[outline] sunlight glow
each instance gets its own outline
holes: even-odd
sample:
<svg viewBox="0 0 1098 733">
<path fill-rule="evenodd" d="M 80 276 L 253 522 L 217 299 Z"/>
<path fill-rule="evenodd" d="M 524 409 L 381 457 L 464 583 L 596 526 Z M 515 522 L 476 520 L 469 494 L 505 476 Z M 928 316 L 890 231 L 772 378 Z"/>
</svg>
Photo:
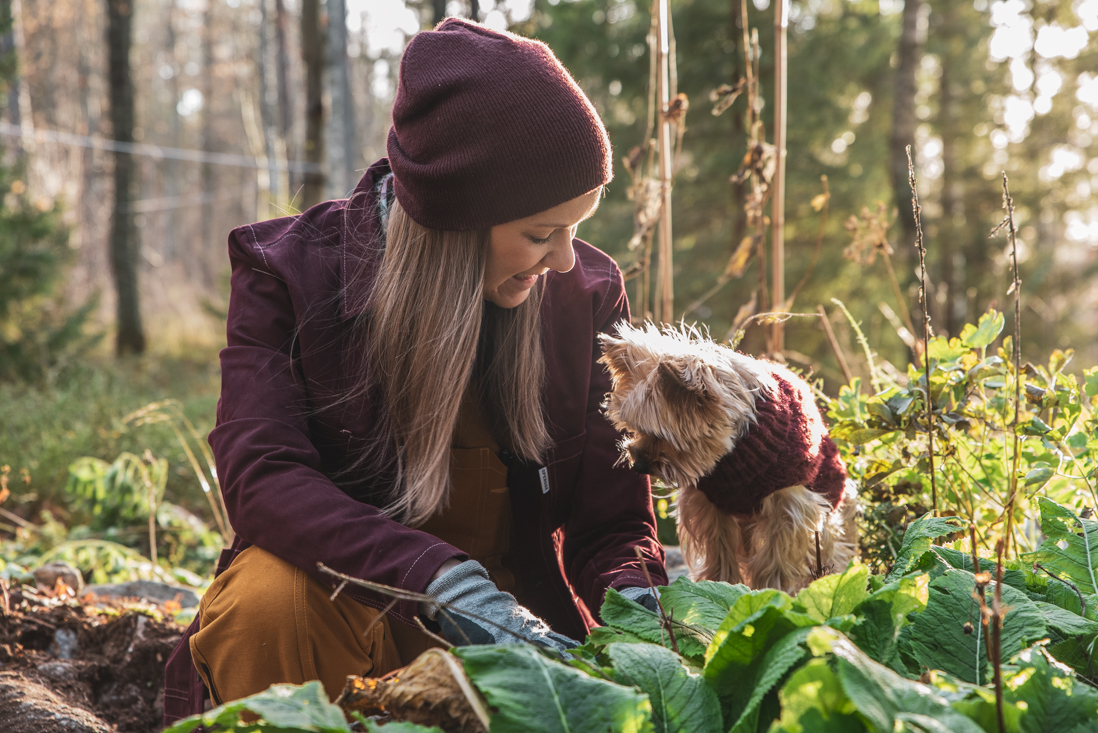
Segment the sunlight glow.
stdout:
<svg viewBox="0 0 1098 733">
<path fill-rule="evenodd" d="M 1025 13 L 1026 5 L 1022 0 L 1002 0 L 992 3 L 991 22 L 995 29 L 989 44 L 990 57 L 994 61 L 1003 61 L 1009 58 L 1017 58 L 1029 52 L 1034 43 L 1032 19 Z"/>
<path fill-rule="evenodd" d="M 1086 29 L 1081 26 L 1066 29 L 1054 23 L 1043 27 L 1038 32 L 1034 46 L 1034 50 L 1044 58 L 1055 58 L 1059 56 L 1068 59 L 1075 59 L 1088 43 L 1088 34 Z"/>
</svg>

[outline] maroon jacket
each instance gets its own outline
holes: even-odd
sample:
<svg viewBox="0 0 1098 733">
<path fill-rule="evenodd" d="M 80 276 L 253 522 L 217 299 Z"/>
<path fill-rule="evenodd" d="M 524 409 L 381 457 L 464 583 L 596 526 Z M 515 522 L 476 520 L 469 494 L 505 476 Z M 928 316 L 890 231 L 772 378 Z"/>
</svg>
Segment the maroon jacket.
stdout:
<svg viewBox="0 0 1098 733">
<path fill-rule="evenodd" d="M 386 488 L 379 479 L 345 493 L 330 479 L 356 455 L 356 441 L 368 435 L 378 407 L 365 400 L 336 403 L 352 381 L 345 352 L 355 317 L 370 290 L 378 225 L 375 185 L 390 170 L 384 158 L 369 169 L 349 199 L 323 203 L 299 215 L 236 228 L 228 238 L 232 272 L 226 348 L 221 352 L 222 388 L 215 427 L 209 437 L 236 541 L 222 553 L 218 574 L 244 549 L 253 543 L 335 587 L 316 567 L 318 561 L 346 574 L 421 593 L 447 558 L 468 556 L 437 538 L 386 518 L 378 508 Z M 622 277 L 613 259 L 577 238 L 575 267 L 568 273 L 548 272 L 543 286 L 542 333 L 548 375 L 545 406 L 553 446 L 545 467 L 514 462 L 509 469 L 514 531 L 510 559 L 522 569 L 523 587 L 518 600 L 559 632 L 581 640 L 596 620 L 606 589 L 647 585 L 634 548 L 641 547 L 654 582 L 665 585 L 664 553 L 657 540 L 647 478 L 616 465 L 620 436 L 601 413 L 600 404 L 611 383 L 602 365 L 595 335 L 630 317 Z M 188 638 L 198 629 L 196 618 L 166 664 L 165 723 L 201 711 L 204 690 L 190 657 Z M 388 615 L 408 624 L 418 611 L 415 601 L 400 601 Z M 344 592 L 368 606 L 383 607 L 389 600 L 353 587 Z"/>
</svg>

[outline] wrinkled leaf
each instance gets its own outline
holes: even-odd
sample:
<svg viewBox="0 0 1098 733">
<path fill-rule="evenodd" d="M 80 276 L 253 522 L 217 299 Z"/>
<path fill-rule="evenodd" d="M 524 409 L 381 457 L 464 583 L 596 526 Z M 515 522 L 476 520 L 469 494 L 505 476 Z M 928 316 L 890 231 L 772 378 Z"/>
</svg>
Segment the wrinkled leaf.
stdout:
<svg viewBox="0 0 1098 733">
<path fill-rule="evenodd" d="M 902 725 L 906 722 L 911 722 L 923 730 L 945 733 L 982 733 L 982 729 L 966 717 L 956 711 L 931 687 L 907 679 L 869 658 L 838 632 L 828 627 L 816 627 L 810 636 L 810 646 L 816 651 L 825 649 L 838 657 L 838 675 L 844 692 L 860 713 L 878 731 L 903 730 Z"/>
<path fill-rule="evenodd" d="M 818 623 L 824 623 L 829 619 L 851 613 L 864 600 L 869 596 L 868 587 L 869 569 L 865 566 L 854 562 L 841 574 L 828 575 L 814 581 L 797 595 L 794 604 L 803 610 Z"/>
<path fill-rule="evenodd" d="M 649 644 L 613 644 L 606 649 L 614 668 L 614 677 L 618 682 L 636 687 L 647 694 L 652 708 L 652 718 L 656 733 L 723 733 L 720 705 L 716 695 L 701 676 L 691 672 L 672 651 Z"/>
<path fill-rule="evenodd" d="M 783 637 L 768 650 L 757 669 L 755 679 L 750 683 L 751 695 L 747 700 L 738 720 L 732 728 L 730 733 L 747 733 L 756 729 L 759 708 L 765 697 L 780 681 L 785 674 L 803 660 L 808 653 L 802 646 L 812 627 L 806 627 L 795 630 Z"/>
<path fill-rule="evenodd" d="M 979 607 L 972 597 L 977 583 L 973 574 L 962 570 L 951 570 L 930 582 L 930 593 L 926 609 L 915 616 L 911 628 L 911 652 L 919 664 L 927 668 L 943 670 L 967 682 L 984 685 L 990 678 L 987 656 L 987 636 L 981 624 Z M 1031 642 L 1043 637 L 1047 630 L 1040 610 L 1021 592 L 1004 584 L 1002 588 L 1002 601 L 1007 610 L 1003 623 L 1001 648 L 1004 660 L 1018 653 Z M 987 603 L 991 602 L 995 584 L 989 584 L 986 593 Z M 966 635 L 963 628 L 966 622 L 973 624 L 973 632 Z"/>
<path fill-rule="evenodd" d="M 1035 605 L 1040 611 L 1045 621 L 1047 626 L 1066 638 L 1085 636 L 1098 633 L 1098 622 L 1089 620 L 1053 604 L 1041 601 L 1034 601 Z"/>
<path fill-rule="evenodd" d="M 1022 555 L 1026 563 L 1038 563 L 1074 583 L 1085 593 L 1098 594 L 1098 522 L 1092 519 L 1082 519 L 1072 511 L 1044 497 L 1040 497 L 1038 501 L 1041 515 L 1041 530 L 1047 537 L 1035 552 Z"/>
<path fill-rule="evenodd" d="M 671 648 L 670 636 L 661 625 L 658 612 L 654 612 L 637 603 L 626 598 L 611 588 L 606 594 L 601 612 L 603 622 L 614 629 L 633 635 L 647 642 Z M 675 633 L 680 653 L 688 657 L 700 657 L 705 653 L 706 644 L 681 629 Z M 673 620 L 679 621 L 676 615 Z"/>
<path fill-rule="evenodd" d="M 665 609 L 676 621 L 701 626 L 713 631 L 717 630 L 737 600 L 749 592 L 747 586 L 740 584 L 735 585 L 710 581 L 693 582 L 683 576 L 666 588 L 661 589 L 660 596 Z"/>
<path fill-rule="evenodd" d="M 603 733 L 607 731 L 639 732 L 651 730 L 651 708 L 647 696 L 628 687 L 590 677 L 582 672 L 549 659 L 528 645 L 484 645 L 459 647 L 453 652 L 463 660 L 466 673 L 492 709 L 491 726 L 492 733 Z"/>
<path fill-rule="evenodd" d="M 960 530 L 963 526 L 959 519 L 948 517 L 934 517 L 928 512 L 907 527 L 900 550 L 892 570 L 885 580 L 893 580 L 907 573 L 922 554 L 930 550 L 933 540 Z"/>
<path fill-rule="evenodd" d="M 201 726 L 209 727 L 220 726 L 239 731 L 262 731 L 272 733 L 283 731 L 293 731 L 297 733 L 350 733 L 341 708 L 331 703 L 320 682 L 313 681 L 301 686 L 284 684 L 274 685 L 265 691 L 252 696 L 226 704 L 201 715 L 188 718 L 173 725 L 164 733 L 188 733 Z M 240 727 L 240 714 L 248 711 L 260 717 L 260 722 Z"/>
<path fill-rule="evenodd" d="M 1049 658 L 1040 646 L 1022 652 L 1018 660 L 1020 670 L 1006 680 L 1005 699 L 1011 702 L 1025 702 L 1025 710 L 1019 726 L 1022 733 L 1056 733 L 1075 730 L 1077 726 L 1083 725 L 1094 731 L 1098 717 L 1098 692 L 1077 680 L 1071 671 Z"/>
<path fill-rule="evenodd" d="M 369 733 L 443 733 L 442 729 L 434 726 L 426 727 L 414 723 L 406 722 L 392 722 L 382 725 L 369 720 L 365 720 L 365 730 Z"/>
<path fill-rule="evenodd" d="M 856 714 L 856 708 L 843 691 L 840 680 L 824 659 L 813 659 L 792 674 L 780 692 L 781 708 L 781 718 L 770 731 L 785 733 L 856 733 L 867 730 Z"/>
<path fill-rule="evenodd" d="M 966 346 L 973 349 L 983 349 L 992 343 L 1000 334 L 1004 327 L 1005 319 L 1003 314 L 994 310 L 990 310 L 979 318 L 978 327 L 967 323 L 963 328 L 960 335 L 961 342 Z"/>
</svg>

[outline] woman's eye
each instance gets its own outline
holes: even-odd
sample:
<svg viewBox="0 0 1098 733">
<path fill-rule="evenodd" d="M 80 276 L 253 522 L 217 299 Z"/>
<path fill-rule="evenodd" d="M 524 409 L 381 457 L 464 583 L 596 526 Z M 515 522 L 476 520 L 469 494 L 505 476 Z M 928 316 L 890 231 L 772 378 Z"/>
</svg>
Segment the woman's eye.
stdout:
<svg viewBox="0 0 1098 733">
<path fill-rule="evenodd" d="M 531 236 L 529 237 L 530 241 L 536 244 L 545 244 L 549 243 L 552 237 L 552 233 L 544 238 L 539 238 Z"/>
</svg>

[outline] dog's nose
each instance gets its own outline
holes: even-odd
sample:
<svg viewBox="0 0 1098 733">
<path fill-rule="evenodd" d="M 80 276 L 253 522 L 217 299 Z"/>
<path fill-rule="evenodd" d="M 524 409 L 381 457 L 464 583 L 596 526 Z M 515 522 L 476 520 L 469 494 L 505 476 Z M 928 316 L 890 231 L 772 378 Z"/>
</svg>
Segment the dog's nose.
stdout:
<svg viewBox="0 0 1098 733">
<path fill-rule="evenodd" d="M 638 473 L 647 475 L 651 473 L 651 466 L 646 458 L 637 458 L 633 460 L 632 469 Z"/>
</svg>

